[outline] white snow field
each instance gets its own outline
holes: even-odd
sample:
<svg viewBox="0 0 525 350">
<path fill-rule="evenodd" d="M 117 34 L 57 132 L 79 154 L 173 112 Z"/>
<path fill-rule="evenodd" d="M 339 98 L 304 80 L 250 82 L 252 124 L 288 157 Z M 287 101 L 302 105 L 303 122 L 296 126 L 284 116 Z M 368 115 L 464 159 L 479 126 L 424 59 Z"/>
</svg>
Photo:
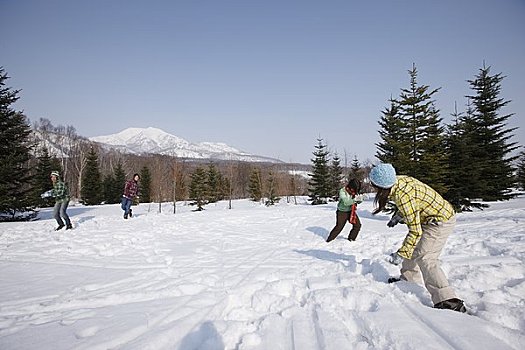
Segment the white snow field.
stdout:
<svg viewBox="0 0 525 350">
<path fill-rule="evenodd" d="M 398 276 L 399 270 L 385 260 L 386 254 L 397 249 L 404 238 L 406 226 L 387 227 L 388 216 L 372 216 L 373 203 L 370 197 L 357 210 L 364 225 L 356 243 L 346 241 L 350 225 L 331 244 L 324 241 L 335 222 L 336 203 L 311 207 L 302 196 L 296 205 L 285 201 L 271 208 L 246 200 L 237 200 L 230 211 L 226 202 L 208 205 L 204 212 L 193 212 L 194 207 L 180 203 L 174 216 L 172 204 L 164 204 L 162 213 L 158 213 L 158 204 L 141 204 L 133 208 L 134 217 L 124 221 L 119 205 L 85 207 L 80 205 L 68 208 L 75 230 L 55 232 L 51 209 L 40 210 L 40 221 L 0 224 L 0 349 L 156 349 L 272 349 L 496 349 L 525 349 L 525 198 L 491 204 L 488 210 L 459 214 L 457 226 L 442 255 L 443 267 L 459 297 L 466 301 L 470 314 L 434 309 L 425 287 L 405 282 L 386 284 L 388 276 Z"/>
</svg>

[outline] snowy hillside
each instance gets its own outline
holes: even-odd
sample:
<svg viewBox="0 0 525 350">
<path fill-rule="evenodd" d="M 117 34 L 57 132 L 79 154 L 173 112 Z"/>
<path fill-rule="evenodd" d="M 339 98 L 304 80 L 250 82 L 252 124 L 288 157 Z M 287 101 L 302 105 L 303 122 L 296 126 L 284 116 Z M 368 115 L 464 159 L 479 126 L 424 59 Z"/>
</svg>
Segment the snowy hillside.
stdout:
<svg viewBox="0 0 525 350">
<path fill-rule="evenodd" d="M 372 199 L 365 201 L 357 210 L 364 225 L 357 241 L 351 243 L 345 240 L 349 227 L 334 242 L 324 242 L 335 221 L 335 203 L 319 206 L 308 205 L 305 198 L 300 198 L 298 205 L 283 202 L 272 208 L 244 200 L 234 201 L 231 211 L 223 201 L 202 212 L 191 212 L 194 208 L 180 203 L 174 216 L 172 204 L 164 204 L 162 214 L 157 213 L 158 204 L 141 204 L 133 209 L 135 216 L 125 221 L 118 205 L 86 207 L 79 205 L 70 207 L 74 230 L 56 232 L 50 209 L 42 210 L 38 222 L 0 224 L 0 349 L 178 349 L 240 349 L 321 349 L 330 350 L 353 349 L 525 349 L 525 198 L 493 204 L 485 211 L 459 214 L 456 230 L 447 243 L 442 257 L 443 267 L 458 295 L 466 301 L 470 314 L 433 309 L 429 295 L 423 287 L 405 282 L 386 284 L 388 276 L 399 274 L 398 268 L 385 261 L 385 255 L 400 246 L 407 228 L 400 224 L 392 229 L 386 228 L 387 216 L 371 216 Z"/>
<path fill-rule="evenodd" d="M 195 144 L 156 128 L 149 127 L 147 128 L 128 128 L 116 134 L 104 136 L 91 137 L 90 140 L 106 145 L 108 147 L 116 148 L 124 152 L 138 154 L 151 153 L 155 154 L 172 155 L 184 158 L 232 160 L 236 160 L 256 162 L 281 162 L 278 160 L 267 157 L 249 154 L 229 146 L 223 143 L 204 142 Z"/>
<path fill-rule="evenodd" d="M 51 132 L 44 133 L 38 130 L 33 130 L 32 136 L 34 141 L 37 147 L 32 150 L 37 154 L 35 155 L 40 155 L 41 147 L 45 147 L 50 155 L 59 158 L 65 158 L 69 157 L 69 152 L 71 148 L 71 143 L 68 138 L 63 135 Z"/>
</svg>

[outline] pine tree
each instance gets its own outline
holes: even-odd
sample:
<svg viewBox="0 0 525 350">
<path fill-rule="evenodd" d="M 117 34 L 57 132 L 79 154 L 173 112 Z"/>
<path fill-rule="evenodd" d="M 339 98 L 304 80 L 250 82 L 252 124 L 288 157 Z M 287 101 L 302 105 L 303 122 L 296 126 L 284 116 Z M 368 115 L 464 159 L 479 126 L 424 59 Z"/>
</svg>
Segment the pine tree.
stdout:
<svg viewBox="0 0 525 350">
<path fill-rule="evenodd" d="M 520 186 L 522 190 L 525 190 L 525 151 L 522 151 L 520 155 L 518 164 L 517 173 L 517 182 L 519 186 Z"/>
<path fill-rule="evenodd" d="M 353 178 L 361 182 L 364 178 L 363 170 L 356 155 L 355 155 L 353 160 L 352 161 L 349 174 L 348 179 L 349 180 Z"/>
<path fill-rule="evenodd" d="M 124 189 L 126 181 L 126 177 L 121 161 L 119 161 L 114 171 L 113 177 L 114 181 L 114 186 L 113 195 L 112 197 L 113 203 L 119 203 L 121 202 Z"/>
<path fill-rule="evenodd" d="M 207 190 L 208 192 L 207 183 L 207 173 L 204 168 L 199 166 L 194 171 L 191 175 L 190 189 L 189 190 L 190 198 L 193 202 L 192 201 L 191 205 L 197 205 L 196 211 L 204 210 L 203 206 L 207 204 Z"/>
<path fill-rule="evenodd" d="M 417 84 L 417 70 L 415 64 L 409 72 L 410 78 L 410 87 L 402 90 L 398 101 L 399 109 L 403 124 L 400 132 L 408 138 L 403 137 L 403 149 L 408 149 L 409 163 L 398 165 L 398 173 L 413 176 L 426 183 L 441 193 L 446 192 L 445 181 L 446 175 L 446 156 L 444 144 L 444 129 L 441 125 L 442 120 L 432 98 L 440 89 L 429 90 L 430 86 Z"/>
<path fill-rule="evenodd" d="M 126 180 L 124 171 L 120 160 L 114 170 L 113 174 L 107 174 L 104 178 L 102 183 L 103 195 L 103 199 L 106 204 L 115 204 L 121 202 Z"/>
<path fill-rule="evenodd" d="M 452 115 L 453 119 L 453 123 L 449 124 L 446 129 L 445 146 L 446 147 L 448 160 L 447 165 L 451 170 L 446 182 L 449 191 L 444 196 L 458 211 L 462 210 L 464 203 L 463 198 L 467 198 L 463 188 L 464 181 L 468 168 L 464 167 L 465 163 L 465 157 L 468 157 L 466 141 L 462 129 L 462 123 L 461 125 L 462 114 L 457 112 L 457 107 L 455 107 L 455 111 Z"/>
<path fill-rule="evenodd" d="M 261 200 L 262 196 L 262 186 L 261 173 L 260 169 L 254 168 L 251 173 L 250 175 L 249 184 L 249 193 L 252 200 L 256 202 Z"/>
<path fill-rule="evenodd" d="M 323 139 L 317 139 L 318 143 L 315 147 L 316 149 L 312 154 L 316 157 L 311 161 L 313 162 L 311 177 L 308 183 L 309 187 L 309 195 L 312 205 L 325 204 L 327 203 L 327 198 L 331 197 L 331 191 L 329 175 L 329 168 L 328 164 L 329 160 L 329 153 L 326 148 L 328 147 L 323 144 Z"/>
<path fill-rule="evenodd" d="M 230 198 L 230 194 L 232 189 L 230 180 L 228 177 L 224 176 L 220 173 L 219 172 L 220 176 L 219 195 L 219 200 L 223 200 L 227 198 Z"/>
<path fill-rule="evenodd" d="M 61 164 L 59 160 L 50 156 L 47 147 L 42 147 L 37 158 L 37 163 L 35 167 L 32 182 L 33 193 L 32 196 L 34 203 L 37 207 L 50 207 L 55 204 L 55 200 L 51 197 L 41 198 L 41 194 L 53 188 L 50 178 L 51 171 L 57 171 L 62 174 Z"/>
<path fill-rule="evenodd" d="M 0 219 L 10 220 L 27 219 L 34 217 L 37 214 L 33 211 L 31 195 L 33 192 L 29 185 L 32 181 L 28 163 L 32 146 L 30 142 L 31 129 L 24 115 L 20 112 L 14 110 L 11 105 L 19 99 L 18 94 L 20 90 L 13 90 L 6 86 L 5 82 L 9 78 L 2 67 L 0 67 L 0 180 Z M 1 218 L 4 214 L 5 218 Z"/>
<path fill-rule="evenodd" d="M 382 116 L 379 122 L 381 128 L 379 134 L 382 141 L 376 144 L 377 148 L 376 158 L 385 163 L 389 163 L 393 165 L 399 173 L 408 174 L 410 170 L 409 149 L 409 142 L 406 124 L 400 113 L 399 105 L 397 101 L 391 98 L 390 101 L 390 107 L 381 112 Z"/>
<path fill-rule="evenodd" d="M 207 199 L 210 203 L 214 203 L 220 200 L 222 196 L 221 180 L 221 175 L 215 165 L 211 164 L 208 166 L 207 177 Z"/>
<path fill-rule="evenodd" d="M 83 204 L 88 205 L 96 205 L 101 203 L 102 199 L 102 184 L 101 177 L 99 169 L 98 160 L 98 155 L 94 148 L 92 147 L 87 155 L 86 169 L 83 173 L 82 180 L 81 199 Z"/>
<path fill-rule="evenodd" d="M 140 196 L 141 202 L 147 203 L 151 202 L 150 192 L 151 182 L 151 174 L 148 167 L 146 166 L 145 166 L 141 169 L 140 174 Z"/>
<path fill-rule="evenodd" d="M 114 198 L 115 196 L 115 188 L 116 190 L 115 180 L 112 174 L 108 174 L 104 176 L 102 183 L 103 195 L 103 199 L 106 204 L 112 204 L 116 203 Z"/>
<path fill-rule="evenodd" d="M 340 159 L 337 153 L 335 153 L 332 158 L 331 163 L 329 170 L 330 191 L 334 200 L 338 200 L 338 194 L 342 184 L 343 177 L 343 170 L 340 164 Z"/>
<path fill-rule="evenodd" d="M 277 196 L 276 183 L 274 175 L 272 171 L 271 170 L 268 174 L 268 175 L 266 183 L 267 183 L 266 190 L 266 199 L 265 204 L 266 206 L 270 206 L 274 205 L 280 201 L 280 197 Z"/>
<path fill-rule="evenodd" d="M 433 105 L 429 110 L 427 116 L 427 126 L 422 130 L 421 155 L 418 165 L 419 179 L 433 187 L 439 193 L 443 195 L 448 191 L 446 184 L 446 178 L 448 177 L 447 156 L 445 142 L 445 129 L 442 125 L 442 118 L 439 117 L 439 113 Z"/>
<path fill-rule="evenodd" d="M 493 75 L 490 74 L 490 67 L 482 67 L 475 79 L 468 81 L 474 94 L 467 97 L 472 101 L 473 107 L 472 119 L 467 120 L 466 128 L 472 131 L 468 139 L 472 144 L 473 154 L 471 155 L 479 164 L 479 174 L 473 174 L 480 178 L 479 185 L 471 189 L 470 197 L 481 198 L 486 201 L 505 200 L 516 196 L 511 193 L 511 188 L 515 186 L 512 162 L 518 157 L 512 157 L 508 154 L 519 148 L 515 142 L 509 142 L 513 131 L 517 128 L 507 128 L 507 120 L 514 114 L 500 114 L 502 109 L 511 101 L 506 101 L 499 96 L 501 91 L 501 83 L 504 78 L 501 73 Z"/>
<path fill-rule="evenodd" d="M 469 121 L 472 117 L 472 108 L 468 104 L 466 113 L 459 113 L 456 106 L 453 115 L 453 122 L 447 126 L 445 136 L 445 146 L 447 157 L 447 168 L 449 171 L 446 180 L 446 185 L 448 189 L 444 196 L 455 208 L 458 211 L 470 210 L 471 207 L 483 208 L 487 206 L 483 203 L 477 202 L 473 198 L 469 196 L 469 193 L 474 193 L 473 189 L 479 184 L 479 164 L 472 157 L 473 152 L 472 143 L 470 140 L 474 131 L 469 129 L 470 122 Z M 469 182 L 464 180 L 469 178 Z"/>
</svg>

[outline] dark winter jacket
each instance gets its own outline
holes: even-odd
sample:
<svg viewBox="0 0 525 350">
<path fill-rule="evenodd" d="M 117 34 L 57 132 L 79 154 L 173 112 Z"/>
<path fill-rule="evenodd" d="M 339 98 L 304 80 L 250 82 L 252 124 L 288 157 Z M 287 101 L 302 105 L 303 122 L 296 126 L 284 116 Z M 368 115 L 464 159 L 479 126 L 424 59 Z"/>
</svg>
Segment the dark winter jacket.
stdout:
<svg viewBox="0 0 525 350">
<path fill-rule="evenodd" d="M 124 189 L 124 193 L 123 196 L 129 199 L 132 199 L 138 195 L 139 188 L 138 187 L 138 183 L 133 180 L 128 180 L 125 185 Z"/>
</svg>

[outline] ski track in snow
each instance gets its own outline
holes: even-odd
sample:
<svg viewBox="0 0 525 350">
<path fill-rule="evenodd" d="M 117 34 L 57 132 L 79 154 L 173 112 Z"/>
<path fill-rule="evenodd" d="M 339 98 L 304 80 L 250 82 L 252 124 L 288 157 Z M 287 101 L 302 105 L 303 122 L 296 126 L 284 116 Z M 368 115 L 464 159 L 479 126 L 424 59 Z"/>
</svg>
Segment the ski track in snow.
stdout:
<svg viewBox="0 0 525 350">
<path fill-rule="evenodd" d="M 181 205 L 173 216 L 171 204 L 164 204 L 162 213 L 156 213 L 158 205 L 142 204 L 134 208 L 134 217 L 124 221 L 119 206 L 69 207 L 75 230 L 54 232 L 54 221 L 49 209 L 42 210 L 38 222 L 0 224 L 0 349 L 235 349 L 240 350 L 265 349 L 525 349 L 525 199 L 520 198 L 508 203 L 494 203 L 488 210 L 458 215 L 458 224 L 443 253 L 443 267 L 458 295 L 466 301 L 471 315 L 433 309 L 428 292 L 421 286 L 402 282 L 390 285 L 385 282 L 389 275 L 398 275 L 399 269 L 385 262 L 385 255 L 400 246 L 406 230 L 401 224 L 393 229 L 386 229 L 387 216 L 371 216 L 372 203 L 369 199 L 358 208 L 363 227 L 356 243 L 346 241 L 350 225 L 330 245 L 324 241 L 335 222 L 335 203 L 321 206 L 309 206 L 302 197 L 299 205 L 286 204 L 284 198 L 278 206 L 268 208 L 249 201 L 234 201 L 232 210 L 223 202 L 207 206 L 204 212 L 192 212 L 193 207 Z"/>
</svg>

